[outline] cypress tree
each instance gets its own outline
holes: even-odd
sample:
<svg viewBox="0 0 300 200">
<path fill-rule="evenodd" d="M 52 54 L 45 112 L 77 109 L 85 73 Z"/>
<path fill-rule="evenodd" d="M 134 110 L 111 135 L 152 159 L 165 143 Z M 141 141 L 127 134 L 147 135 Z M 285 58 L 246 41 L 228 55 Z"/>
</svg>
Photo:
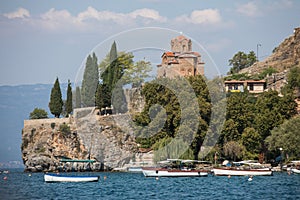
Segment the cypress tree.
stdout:
<svg viewBox="0 0 300 200">
<path fill-rule="evenodd" d="M 86 65 L 83 78 L 82 85 L 81 93 L 82 97 L 82 101 L 83 105 L 87 107 L 90 106 L 94 106 L 95 104 L 95 95 L 97 88 L 99 80 L 99 74 L 96 54 L 94 52 L 92 56 L 90 55 L 88 56 L 86 61 Z"/>
<path fill-rule="evenodd" d="M 59 81 L 57 77 L 56 80 L 52 89 L 51 92 L 50 100 L 49 105 L 50 112 L 56 117 L 59 118 L 60 114 L 62 113 L 63 107 L 63 103 L 61 91 Z"/>
<path fill-rule="evenodd" d="M 117 59 L 117 49 L 115 41 L 114 41 L 111 47 L 110 54 L 109 53 L 110 59 L 110 63 L 111 63 Z"/>
<path fill-rule="evenodd" d="M 81 98 L 80 87 L 77 86 L 76 89 L 75 96 L 76 94 L 75 101 L 75 107 L 77 108 L 81 108 Z"/>
<path fill-rule="evenodd" d="M 66 117 L 68 117 L 68 115 L 72 112 L 73 108 L 72 103 L 72 89 L 71 84 L 69 79 L 68 81 L 67 96 L 66 102 L 65 103 L 65 107 Z"/>
<path fill-rule="evenodd" d="M 112 96 L 112 101 L 115 113 L 123 113 L 127 112 L 127 104 L 123 89 L 121 84 L 119 84 L 114 88 Z"/>
<path fill-rule="evenodd" d="M 103 109 L 104 105 L 103 99 L 104 101 L 102 94 L 103 96 L 103 89 L 102 84 L 99 83 L 97 88 L 95 100 L 95 104 L 97 108 L 101 110 L 102 107 Z"/>
</svg>

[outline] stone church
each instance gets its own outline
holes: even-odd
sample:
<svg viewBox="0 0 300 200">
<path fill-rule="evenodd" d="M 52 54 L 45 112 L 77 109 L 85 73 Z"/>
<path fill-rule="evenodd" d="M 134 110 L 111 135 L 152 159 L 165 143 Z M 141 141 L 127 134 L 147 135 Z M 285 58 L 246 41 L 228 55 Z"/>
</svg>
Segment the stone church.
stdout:
<svg viewBox="0 0 300 200">
<path fill-rule="evenodd" d="M 173 78 L 177 76 L 189 76 L 204 75 L 204 63 L 201 59 L 200 53 L 192 51 L 192 41 L 184 36 L 182 35 L 176 37 L 171 40 L 171 51 L 167 51 L 161 56 L 162 60 L 161 64 L 157 65 L 157 77 L 162 77 Z"/>
</svg>

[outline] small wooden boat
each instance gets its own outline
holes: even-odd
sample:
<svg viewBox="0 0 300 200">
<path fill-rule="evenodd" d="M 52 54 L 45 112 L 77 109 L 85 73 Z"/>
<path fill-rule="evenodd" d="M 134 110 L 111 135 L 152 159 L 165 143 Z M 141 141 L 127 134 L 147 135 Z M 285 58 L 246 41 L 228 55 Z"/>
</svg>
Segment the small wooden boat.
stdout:
<svg viewBox="0 0 300 200">
<path fill-rule="evenodd" d="M 44 177 L 45 182 L 97 182 L 99 180 L 99 176 L 79 176 L 69 175 L 51 174 L 45 174 Z"/>
<path fill-rule="evenodd" d="M 293 173 L 300 174 L 300 169 L 292 168 L 291 170 Z"/>
<path fill-rule="evenodd" d="M 204 177 L 208 176 L 208 172 L 200 170 L 188 170 L 174 169 L 156 168 L 148 167 L 144 167 L 143 166 L 142 171 L 145 177 Z"/>
<path fill-rule="evenodd" d="M 212 170 L 215 176 L 251 176 L 269 176 L 273 175 L 273 171 L 268 168 L 254 169 L 248 169 L 230 168 L 215 168 Z"/>
<path fill-rule="evenodd" d="M 128 167 L 127 170 L 128 172 L 141 173 L 142 171 L 142 167 Z"/>
<path fill-rule="evenodd" d="M 204 170 L 197 170 L 190 167 L 182 167 L 185 165 L 193 165 L 191 164 L 199 161 L 191 160 L 171 159 L 169 159 L 165 161 L 161 161 L 158 163 L 166 166 L 162 167 L 142 167 L 142 171 L 145 177 L 204 177 L 208 176 L 208 171 Z"/>
</svg>

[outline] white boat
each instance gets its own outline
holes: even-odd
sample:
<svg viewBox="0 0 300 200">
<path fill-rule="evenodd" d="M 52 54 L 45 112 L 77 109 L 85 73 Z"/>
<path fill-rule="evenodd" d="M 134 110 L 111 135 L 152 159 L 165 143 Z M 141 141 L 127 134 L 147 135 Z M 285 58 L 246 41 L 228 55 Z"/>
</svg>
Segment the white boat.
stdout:
<svg viewBox="0 0 300 200">
<path fill-rule="evenodd" d="M 295 168 L 291 168 L 291 171 L 294 173 L 300 174 L 300 170 Z"/>
<path fill-rule="evenodd" d="M 273 175 L 273 171 L 268 168 L 254 169 L 247 169 L 229 168 L 215 168 L 212 170 L 215 176 L 251 176 L 269 176 Z"/>
<path fill-rule="evenodd" d="M 181 169 L 183 170 L 177 169 L 170 169 L 160 168 L 148 167 L 144 167 L 143 166 L 142 171 L 145 177 L 203 177 L 208 176 L 208 172 L 199 170 L 187 170 Z"/>
<path fill-rule="evenodd" d="M 135 167 L 131 166 L 133 167 L 128 167 L 127 170 L 129 172 L 138 172 L 138 173 L 142 172 L 142 167 Z"/>
<path fill-rule="evenodd" d="M 45 182 L 97 182 L 99 180 L 99 176 L 70 176 L 55 174 L 45 174 L 44 177 Z"/>
<path fill-rule="evenodd" d="M 144 176 L 149 177 L 203 177 L 208 176 L 208 171 L 206 170 L 197 170 L 193 168 L 193 164 L 200 162 L 196 160 L 191 160 L 171 159 L 166 159 L 168 160 L 157 162 L 163 167 L 143 167 L 142 170 Z"/>
</svg>

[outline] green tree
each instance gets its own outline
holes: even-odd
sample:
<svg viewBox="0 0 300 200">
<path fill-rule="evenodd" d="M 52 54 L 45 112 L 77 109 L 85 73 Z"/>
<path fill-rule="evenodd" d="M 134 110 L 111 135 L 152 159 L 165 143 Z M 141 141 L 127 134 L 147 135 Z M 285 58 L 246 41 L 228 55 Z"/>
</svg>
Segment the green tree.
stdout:
<svg viewBox="0 0 300 200">
<path fill-rule="evenodd" d="M 35 108 L 30 114 L 29 118 L 32 119 L 43 119 L 48 118 L 48 113 L 44 110 L 45 109 Z"/>
<path fill-rule="evenodd" d="M 223 149 L 225 155 L 229 157 L 236 162 L 237 158 L 241 158 L 244 152 L 245 148 L 243 145 L 238 142 L 234 141 L 230 141 L 226 143 L 225 142 Z"/>
<path fill-rule="evenodd" d="M 114 42 L 111 47 L 110 52 L 111 53 L 107 54 L 103 61 L 100 63 L 99 68 L 101 73 L 102 85 L 102 91 L 105 92 L 105 96 L 103 93 L 103 95 L 97 94 L 97 97 L 106 98 L 101 100 L 96 100 L 96 102 L 103 102 L 105 107 L 107 106 L 110 107 L 112 103 L 112 93 L 117 84 L 118 86 L 126 84 L 125 83 L 125 82 L 123 78 L 122 78 L 126 69 L 131 68 L 133 64 L 133 55 L 130 53 L 121 52 L 117 52 L 117 50 L 116 43 Z M 100 88 L 99 91 L 97 92 L 100 92 Z M 115 106 L 118 107 L 118 105 Z"/>
<path fill-rule="evenodd" d="M 56 117 L 59 118 L 59 117 L 63 110 L 63 103 L 61 91 L 59 81 L 57 77 L 56 80 L 52 89 L 51 92 L 50 100 L 49 105 L 50 112 Z"/>
<path fill-rule="evenodd" d="M 81 96 L 80 87 L 77 86 L 76 88 L 75 95 L 75 107 L 77 108 L 81 108 Z"/>
<path fill-rule="evenodd" d="M 115 113 L 124 113 L 128 111 L 127 108 L 127 104 L 123 89 L 121 83 L 120 85 L 116 85 L 113 91 L 112 92 L 112 101 L 113 109 Z"/>
<path fill-rule="evenodd" d="M 300 154 L 299 143 L 300 145 L 300 136 L 299 132 L 300 122 L 300 116 L 297 116 L 287 121 L 278 127 L 272 130 L 270 136 L 265 139 L 267 140 L 265 140 L 268 145 L 269 149 L 274 151 L 276 152 L 280 148 L 282 148 L 285 153 L 294 158 L 299 158 Z"/>
<path fill-rule="evenodd" d="M 73 109 L 72 100 L 72 89 L 71 84 L 69 79 L 68 81 L 67 94 L 67 98 L 65 104 L 65 109 L 66 117 L 68 117 L 68 115 L 72 113 Z"/>
<path fill-rule="evenodd" d="M 246 68 L 251 66 L 257 61 L 257 57 L 255 53 L 253 52 L 255 51 L 250 51 L 247 55 L 247 63 Z"/>
<path fill-rule="evenodd" d="M 287 76 L 287 81 L 289 83 L 282 88 L 282 93 L 287 94 L 296 94 L 296 97 L 299 98 L 300 98 L 300 66 L 296 66 L 292 68 L 291 68 Z"/>
<path fill-rule="evenodd" d="M 254 110 L 253 106 L 254 106 L 250 101 L 249 95 L 246 93 L 232 93 L 227 99 L 227 103 L 226 118 L 227 120 L 232 119 L 237 126 L 237 128 L 239 135 L 241 135 L 244 129 L 252 124 L 254 115 L 253 110 Z"/>
<path fill-rule="evenodd" d="M 101 108 L 105 107 L 104 102 L 104 97 L 101 95 L 104 95 L 103 90 L 103 85 L 99 83 L 97 88 L 95 99 L 95 104 L 97 108 L 101 110 Z"/>
<path fill-rule="evenodd" d="M 253 128 L 249 127 L 246 127 L 243 132 L 241 137 L 241 141 L 242 145 L 246 148 L 248 156 L 248 159 L 254 159 L 258 157 L 258 153 L 260 152 L 260 145 L 261 137 L 259 133 Z"/>
<path fill-rule="evenodd" d="M 145 79 L 149 77 L 149 73 L 151 70 L 151 63 L 143 60 L 137 62 L 133 65 L 125 70 L 124 75 L 122 78 L 124 80 L 124 84 L 132 84 L 132 87 L 137 87 L 141 85 L 145 80 Z"/>
<path fill-rule="evenodd" d="M 270 90 L 272 91 L 265 92 L 259 96 L 255 105 L 256 110 L 255 113 L 254 123 L 254 127 L 261 137 L 261 151 L 264 155 L 267 151 L 267 148 L 265 143 L 265 139 L 271 134 L 271 130 L 279 126 L 286 120 L 293 116 L 296 112 L 296 104 L 292 98 L 288 96 L 280 97 L 278 96 L 278 92 Z"/>
<path fill-rule="evenodd" d="M 82 98 L 82 102 L 83 106 L 87 107 L 90 106 L 94 106 L 95 104 L 95 95 L 97 88 L 99 80 L 99 74 L 96 54 L 94 52 L 92 56 L 90 55 L 87 57 L 86 64 L 83 77 L 82 84 L 81 92 Z"/>
<path fill-rule="evenodd" d="M 257 58 L 254 52 L 252 51 L 249 52 L 249 54 L 247 54 L 243 52 L 239 51 L 232 57 L 234 58 L 229 59 L 229 65 L 232 66 L 229 73 L 232 74 L 236 73 L 245 68 L 249 67 L 255 63 L 257 59 Z"/>
<path fill-rule="evenodd" d="M 190 101 L 180 102 L 184 105 L 180 105 L 177 97 L 169 87 L 179 92 L 178 96 L 185 97 L 189 97 L 189 91 L 182 90 L 181 86 L 187 84 L 186 79 L 177 77 L 176 79 L 160 78 L 152 82 L 147 83 L 143 86 L 142 93 L 145 98 L 146 103 L 144 109 L 141 113 L 134 116 L 134 120 L 136 124 L 142 127 L 148 126 L 147 133 L 144 129 L 138 130 L 137 139 L 144 144 L 155 147 L 161 147 L 161 144 L 166 145 L 165 141 L 170 141 L 165 138 L 181 138 L 182 141 L 180 142 L 170 151 L 166 149 L 162 150 L 164 155 L 172 155 L 176 152 L 178 152 L 185 146 L 181 143 L 186 143 L 190 144 L 189 148 L 183 153 L 181 158 L 198 159 L 199 152 L 208 128 L 208 123 L 210 120 L 211 109 L 210 96 L 205 81 L 202 76 L 198 76 L 194 77 L 190 77 L 187 79 L 195 94 L 198 101 L 198 105 L 192 105 Z M 151 118 L 148 113 L 149 111 L 155 105 L 160 105 L 165 109 L 166 119 L 164 117 L 164 112 L 157 110 L 156 117 Z M 194 120 L 195 106 L 199 106 L 199 111 L 198 118 Z M 198 124 L 198 128 L 196 132 L 192 130 L 193 124 Z M 164 125 L 160 130 L 157 129 L 158 125 Z M 163 86 L 168 84 L 168 87 Z"/>
<path fill-rule="evenodd" d="M 232 140 L 234 141 L 238 141 L 240 139 L 241 135 L 238 130 L 238 125 L 233 119 L 229 119 L 225 121 L 223 130 L 222 131 L 221 137 L 219 139 L 221 143 L 225 143 Z"/>
</svg>

